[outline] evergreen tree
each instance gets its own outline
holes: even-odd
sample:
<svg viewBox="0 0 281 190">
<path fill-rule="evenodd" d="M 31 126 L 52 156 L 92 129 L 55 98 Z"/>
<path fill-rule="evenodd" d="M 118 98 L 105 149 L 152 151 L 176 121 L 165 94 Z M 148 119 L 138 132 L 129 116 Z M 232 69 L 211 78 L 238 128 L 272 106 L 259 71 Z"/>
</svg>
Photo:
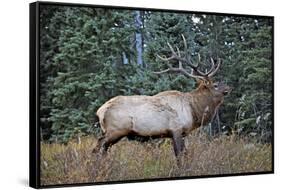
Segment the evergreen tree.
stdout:
<svg viewBox="0 0 281 190">
<path fill-rule="evenodd" d="M 242 18 L 240 22 L 240 42 L 237 53 L 239 60 L 237 68 L 239 69 L 240 77 L 237 79 L 238 83 L 237 89 L 240 93 L 238 106 L 236 113 L 235 127 L 237 128 L 238 132 L 244 134 L 259 135 L 263 141 L 271 139 L 272 113 L 272 88 L 273 90 L 272 81 L 272 39 L 272 20 L 263 18 L 262 19 L 250 18 L 246 19 Z"/>
<path fill-rule="evenodd" d="M 191 55 L 195 54 L 193 46 L 192 41 L 194 34 L 193 30 L 192 15 L 184 14 L 171 13 L 155 12 L 150 12 L 149 19 L 146 23 L 147 47 L 145 51 L 145 59 L 149 69 L 153 71 L 158 71 L 163 70 L 167 68 L 167 64 L 160 60 L 156 55 L 166 56 L 167 57 L 171 55 L 171 52 L 167 44 L 170 43 L 174 48 L 178 47 L 182 51 L 182 55 L 186 54 Z M 159 76 L 154 76 L 154 78 L 157 78 L 155 88 L 155 92 L 174 89 L 175 90 L 186 91 L 190 91 L 194 87 L 194 83 L 193 79 L 188 79 L 181 75 L 177 75 L 172 73 Z M 187 43 L 189 52 L 183 52 L 184 48 L 184 44 L 181 35 L 184 35 L 187 40 Z M 178 62 L 171 63 L 176 67 Z"/>
</svg>

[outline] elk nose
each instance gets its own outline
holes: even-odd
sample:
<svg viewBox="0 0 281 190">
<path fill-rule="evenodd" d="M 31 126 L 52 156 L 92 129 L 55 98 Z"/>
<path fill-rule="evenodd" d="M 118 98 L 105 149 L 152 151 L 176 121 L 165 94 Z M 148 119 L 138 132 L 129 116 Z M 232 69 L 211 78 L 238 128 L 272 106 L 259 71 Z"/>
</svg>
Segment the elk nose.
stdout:
<svg viewBox="0 0 281 190">
<path fill-rule="evenodd" d="M 225 95 L 229 94 L 232 90 L 232 88 L 231 87 L 227 88 L 227 89 L 223 91 L 223 95 Z"/>
</svg>

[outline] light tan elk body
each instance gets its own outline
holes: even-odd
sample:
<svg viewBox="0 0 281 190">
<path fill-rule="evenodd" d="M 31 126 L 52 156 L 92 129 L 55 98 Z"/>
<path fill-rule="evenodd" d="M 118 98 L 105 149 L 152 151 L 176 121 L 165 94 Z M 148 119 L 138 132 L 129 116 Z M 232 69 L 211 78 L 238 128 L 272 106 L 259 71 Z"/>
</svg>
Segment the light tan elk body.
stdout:
<svg viewBox="0 0 281 190">
<path fill-rule="evenodd" d="M 184 150 L 184 142 L 183 137 L 190 133 L 194 129 L 207 124 L 212 118 L 223 101 L 224 96 L 230 91 L 230 87 L 222 83 L 213 83 L 210 78 L 214 75 L 220 66 L 220 60 L 216 67 L 214 62 L 211 58 L 212 67 L 209 72 L 204 73 L 198 70 L 198 64 L 196 66 L 186 59 L 181 57 L 178 48 L 176 53 L 170 44 L 168 44 L 172 52 L 172 56 L 168 58 L 158 57 L 164 61 L 169 61 L 174 60 L 178 61 L 179 65 L 176 69 L 169 64 L 168 69 L 154 73 L 159 74 L 170 72 L 174 72 L 181 73 L 188 77 L 196 78 L 199 82 L 198 88 L 193 91 L 185 93 L 177 91 L 165 91 L 153 96 L 118 96 L 111 99 L 104 104 L 98 109 L 97 114 L 104 136 L 99 139 L 98 143 L 92 152 L 98 152 L 105 153 L 110 145 L 112 145 L 125 136 L 134 135 L 146 137 L 167 137 L 172 138 L 175 155 L 177 156 Z M 183 68 L 183 63 L 192 69 L 192 74 Z M 186 42 L 183 36 L 184 43 L 186 49 Z"/>
</svg>

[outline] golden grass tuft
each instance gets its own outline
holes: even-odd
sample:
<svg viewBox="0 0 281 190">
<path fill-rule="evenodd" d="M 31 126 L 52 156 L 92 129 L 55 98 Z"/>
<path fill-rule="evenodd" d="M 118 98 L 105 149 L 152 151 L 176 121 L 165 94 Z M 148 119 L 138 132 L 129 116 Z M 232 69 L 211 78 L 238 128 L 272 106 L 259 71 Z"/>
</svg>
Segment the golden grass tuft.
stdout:
<svg viewBox="0 0 281 190">
<path fill-rule="evenodd" d="M 142 143 L 135 141 L 129 141 L 125 138 L 111 147 L 106 156 L 102 157 L 91 152 L 96 143 L 95 137 L 83 137 L 80 144 L 72 140 L 66 145 L 41 143 L 41 185 L 65 184 L 94 182 L 117 181 L 143 179 L 176 177 L 181 176 L 193 176 L 210 175 L 268 171 L 272 171 L 271 144 L 264 144 L 252 143 L 234 136 L 224 136 L 210 140 L 205 136 L 198 133 L 194 133 L 188 137 L 187 151 L 182 158 L 182 166 L 178 168 L 173 152 L 171 140 L 167 139 L 160 144 L 153 142 Z"/>
</svg>

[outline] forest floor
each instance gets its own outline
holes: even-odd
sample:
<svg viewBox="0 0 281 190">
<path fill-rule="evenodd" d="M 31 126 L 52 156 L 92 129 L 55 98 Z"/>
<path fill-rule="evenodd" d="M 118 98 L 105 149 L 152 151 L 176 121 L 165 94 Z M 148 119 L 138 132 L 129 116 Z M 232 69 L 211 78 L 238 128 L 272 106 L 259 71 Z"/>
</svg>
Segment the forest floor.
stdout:
<svg viewBox="0 0 281 190">
<path fill-rule="evenodd" d="M 271 171 L 272 161 L 272 149 L 271 144 L 263 144 L 250 142 L 235 136 L 222 136 L 218 138 L 209 139 L 205 136 L 195 132 L 188 137 L 187 151 L 183 158 L 182 166 L 179 169 L 174 155 L 171 140 L 167 139 L 160 143 L 154 141 L 142 143 L 137 141 L 130 141 L 125 138 L 110 148 L 107 156 L 101 158 L 96 154 L 91 153 L 97 141 L 94 137 L 82 137 L 80 144 L 73 140 L 66 145 L 60 144 L 55 144 L 41 143 L 41 185 L 84 183 L 114 181 L 177 177 L 182 176 L 194 176 L 211 175 Z"/>
</svg>

